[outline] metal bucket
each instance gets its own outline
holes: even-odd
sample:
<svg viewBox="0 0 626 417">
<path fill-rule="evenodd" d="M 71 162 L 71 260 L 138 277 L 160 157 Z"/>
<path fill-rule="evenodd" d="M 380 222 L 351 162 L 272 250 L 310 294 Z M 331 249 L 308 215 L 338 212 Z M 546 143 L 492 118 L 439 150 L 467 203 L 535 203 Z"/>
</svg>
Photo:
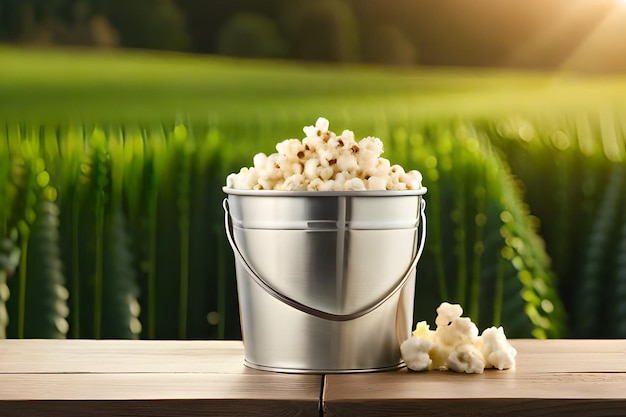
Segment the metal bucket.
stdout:
<svg viewBox="0 0 626 417">
<path fill-rule="evenodd" d="M 413 191 L 359 191 L 337 192 L 259 191 L 238 190 L 223 187 L 227 197 L 224 201 L 226 232 L 235 256 L 237 283 L 246 365 L 255 369 L 299 373 L 335 373 L 391 370 L 403 366 L 399 345 L 410 336 L 413 319 L 416 266 L 423 250 L 425 238 L 425 188 Z"/>
</svg>

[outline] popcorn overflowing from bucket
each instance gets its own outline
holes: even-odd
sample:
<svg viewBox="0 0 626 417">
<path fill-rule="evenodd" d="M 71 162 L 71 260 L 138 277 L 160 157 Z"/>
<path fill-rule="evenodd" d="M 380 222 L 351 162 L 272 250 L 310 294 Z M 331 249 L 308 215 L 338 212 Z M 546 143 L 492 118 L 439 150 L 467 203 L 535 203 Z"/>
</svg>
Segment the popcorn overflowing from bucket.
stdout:
<svg viewBox="0 0 626 417">
<path fill-rule="evenodd" d="M 415 371 L 422 371 L 436 369 L 468 373 L 482 373 L 485 368 L 495 368 L 500 370 L 514 368 L 516 351 L 508 342 L 502 327 L 491 327 L 487 329 L 479 336 L 478 328 L 468 317 L 462 317 L 463 310 L 460 305 L 444 302 L 437 309 L 436 330 L 431 330 L 428 324 L 424 321 L 417 323 L 415 330 L 410 338 L 403 342 L 400 347 L 402 356 L 408 368 Z"/>
<path fill-rule="evenodd" d="M 256 154 L 253 159 L 254 167 L 244 167 L 237 173 L 230 174 L 227 178 L 227 186 L 234 189 L 253 190 L 313 191 L 397 190 L 414 190 L 422 188 L 422 174 L 416 170 L 405 171 L 400 165 L 393 165 L 386 159 L 380 156 L 383 152 L 383 142 L 377 137 L 366 137 L 357 142 L 352 131 L 344 130 L 340 136 L 329 130 L 329 121 L 321 116 L 314 126 L 308 126 L 303 129 L 306 137 L 301 140 L 295 139 L 288 139 L 276 144 L 277 153 L 269 155 L 262 153 Z"/>
</svg>

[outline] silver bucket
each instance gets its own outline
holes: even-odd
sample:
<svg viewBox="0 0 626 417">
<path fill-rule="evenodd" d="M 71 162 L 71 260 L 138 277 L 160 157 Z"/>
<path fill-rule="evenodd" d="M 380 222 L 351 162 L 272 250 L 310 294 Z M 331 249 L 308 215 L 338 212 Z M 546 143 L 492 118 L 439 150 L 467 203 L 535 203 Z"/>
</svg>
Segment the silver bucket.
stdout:
<svg viewBox="0 0 626 417">
<path fill-rule="evenodd" d="M 378 371 L 396 369 L 402 366 L 399 344 L 411 335 L 415 286 L 416 266 L 424 247 L 426 229 L 424 189 L 410 191 L 359 191 L 337 192 L 257 191 L 239 190 L 223 187 L 227 197 L 224 201 L 226 232 L 235 256 L 237 283 L 246 365 L 255 369 L 299 373 L 333 373 Z"/>
</svg>

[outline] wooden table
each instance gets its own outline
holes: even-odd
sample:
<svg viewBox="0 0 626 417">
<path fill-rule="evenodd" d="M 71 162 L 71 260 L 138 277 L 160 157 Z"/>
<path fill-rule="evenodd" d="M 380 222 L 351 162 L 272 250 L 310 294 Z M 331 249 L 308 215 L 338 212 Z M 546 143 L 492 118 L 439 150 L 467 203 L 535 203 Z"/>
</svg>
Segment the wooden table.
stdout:
<svg viewBox="0 0 626 417">
<path fill-rule="evenodd" d="M 484 374 L 470 375 L 436 371 L 417 373 L 404 370 L 366 374 L 328 375 L 294 375 L 258 371 L 243 367 L 243 344 L 237 341 L 0 340 L 0 416 L 76 416 L 90 415 L 189 416 L 193 415 L 292 416 L 505 416 L 626 416 L 626 340 L 511 340 L 518 350 L 517 369 L 504 371 L 488 370 Z"/>
</svg>

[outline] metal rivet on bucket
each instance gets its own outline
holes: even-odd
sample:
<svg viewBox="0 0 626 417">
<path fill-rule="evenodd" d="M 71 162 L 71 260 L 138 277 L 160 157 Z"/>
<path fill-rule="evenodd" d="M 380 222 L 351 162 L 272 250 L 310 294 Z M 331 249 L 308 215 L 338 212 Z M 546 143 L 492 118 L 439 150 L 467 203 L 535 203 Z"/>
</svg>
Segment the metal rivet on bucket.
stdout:
<svg viewBox="0 0 626 417">
<path fill-rule="evenodd" d="M 416 266 L 424 247 L 426 229 L 424 189 L 409 191 L 363 191 L 327 192 L 260 191 L 237 190 L 223 187 L 228 196 L 224 201 L 226 231 L 236 259 L 236 273 L 246 365 L 258 369 L 299 373 L 324 373 L 363 372 L 395 369 L 402 366 L 399 344 L 410 336 L 413 317 Z"/>
</svg>

